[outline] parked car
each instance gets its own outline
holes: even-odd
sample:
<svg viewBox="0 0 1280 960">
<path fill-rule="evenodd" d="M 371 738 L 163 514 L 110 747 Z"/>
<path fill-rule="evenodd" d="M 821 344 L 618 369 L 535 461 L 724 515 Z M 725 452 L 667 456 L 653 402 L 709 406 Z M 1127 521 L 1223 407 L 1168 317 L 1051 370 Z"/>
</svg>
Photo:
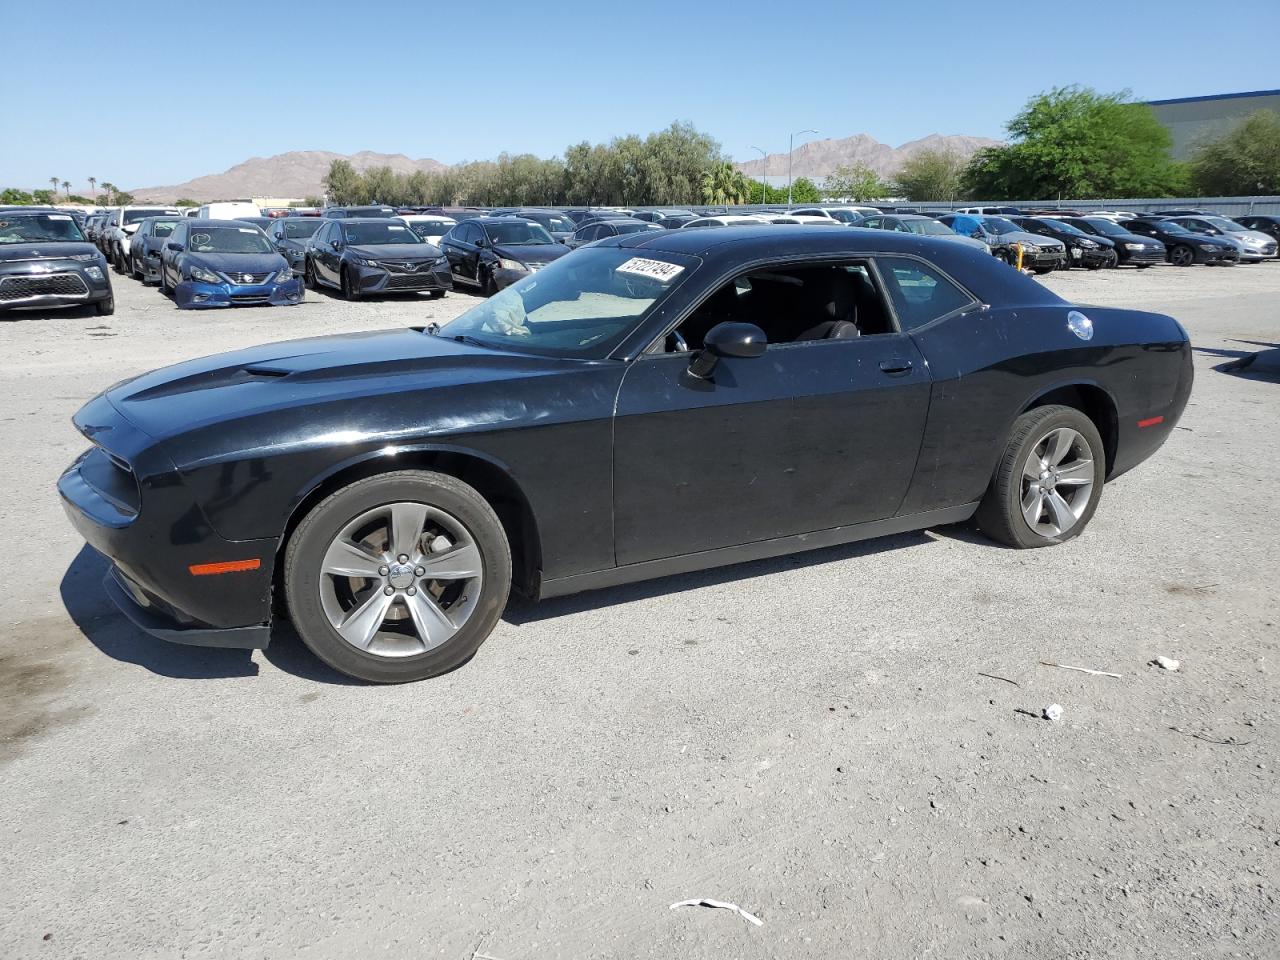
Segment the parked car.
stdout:
<svg viewBox="0 0 1280 960">
<path fill-rule="evenodd" d="M 438 245 L 440 240 L 452 227 L 457 225 L 457 221 L 450 217 L 439 215 L 411 214 L 402 214 L 397 218 L 403 221 L 424 241 Z"/>
<path fill-rule="evenodd" d="M 261 210 L 257 205 L 248 201 L 227 201 L 206 204 L 199 206 L 191 216 L 204 220 L 231 220 L 246 217 L 261 217 Z"/>
<path fill-rule="evenodd" d="M 263 216 L 247 216 L 232 218 L 242 222 L 249 223 L 264 231 L 272 224 L 275 218 Z"/>
<path fill-rule="evenodd" d="M 88 242 L 95 243 L 100 229 L 107 218 L 106 212 L 92 214 L 86 219 L 86 223 L 81 232 Z"/>
<path fill-rule="evenodd" d="M 389 206 L 377 205 L 368 205 L 364 206 L 335 206 L 323 208 L 322 217 L 339 219 L 350 218 L 393 218 L 397 216 L 396 211 Z"/>
<path fill-rule="evenodd" d="M 1210 215 L 1210 212 L 1198 209 L 1173 209 L 1169 210 L 1155 211 L 1147 214 L 1141 215 L 1142 218 L 1161 217 L 1165 218 L 1183 216 L 1203 216 Z"/>
<path fill-rule="evenodd" d="M 127 271 L 132 278 L 139 280 L 145 285 L 154 281 L 158 283 L 160 274 L 161 256 L 164 245 L 179 223 L 184 222 L 187 218 L 176 215 L 161 217 L 150 217 L 142 220 L 131 238 L 127 260 Z"/>
<path fill-rule="evenodd" d="M 881 211 L 872 207 L 845 206 L 823 206 L 797 207 L 787 212 L 796 214 L 828 217 L 849 225 L 859 225 L 865 217 L 881 215 Z"/>
<path fill-rule="evenodd" d="M 178 216 L 178 211 L 175 207 L 152 206 L 122 206 L 113 209 L 100 233 L 99 246 L 113 266 L 117 273 L 124 274 L 126 270 L 126 259 L 131 237 L 143 220 L 155 216 Z"/>
<path fill-rule="evenodd" d="M 778 224 L 830 226 L 841 226 L 840 221 L 826 217 L 798 214 L 764 212 L 755 215 L 771 223 Z"/>
<path fill-rule="evenodd" d="M 432 298 L 442 297 L 452 286 L 446 261 L 439 247 L 424 241 L 399 218 L 369 218 L 328 218 L 307 243 L 304 268 L 308 287 L 315 289 L 326 286 L 338 289 L 345 300 L 357 300 L 370 295 L 386 293 L 426 292 Z"/>
<path fill-rule="evenodd" d="M 988 246 L 993 255 L 1011 265 L 1017 264 L 1017 249 L 1021 248 L 1023 265 L 1041 275 L 1066 265 L 1067 258 L 1065 244 L 1058 240 L 1029 233 L 1004 217 L 955 213 L 941 217 L 940 221 L 959 234 L 981 240 Z"/>
<path fill-rule="evenodd" d="M 676 208 L 658 208 L 656 209 L 636 211 L 632 216 L 636 219 L 643 220 L 648 222 L 659 223 L 664 220 L 673 218 L 684 219 L 693 219 L 698 215 L 686 209 Z"/>
<path fill-rule="evenodd" d="M 609 219 L 588 221 L 578 228 L 564 243 L 572 250 L 604 238 L 648 231 L 659 231 L 664 229 L 657 224 L 630 218 Z"/>
<path fill-rule="evenodd" d="M 588 220 L 613 218 L 631 215 L 631 211 L 618 208 L 597 207 L 593 208 L 576 208 L 563 211 L 563 213 L 580 226 Z"/>
<path fill-rule="evenodd" d="M 479 288 L 485 296 L 489 296 L 530 274 L 538 271 L 570 251 L 567 246 L 554 240 L 539 223 L 514 217 L 483 217 L 460 222 L 442 238 L 440 246 L 447 260 L 454 282 Z"/>
<path fill-rule="evenodd" d="M 698 218 L 698 214 L 674 214 L 663 217 L 656 221 L 657 225 L 665 229 L 679 229 L 686 223 Z"/>
<path fill-rule="evenodd" d="M 681 229 L 690 229 L 729 226 L 758 225 L 770 223 L 764 216 L 741 214 L 721 214 L 723 215 L 703 216 L 682 223 Z"/>
<path fill-rule="evenodd" d="M 1192 232 L 1171 219 L 1143 219 L 1122 220 L 1119 225 L 1135 234 L 1156 239 L 1166 247 L 1166 259 L 1175 266 L 1186 267 L 1198 263 L 1209 265 L 1229 265 L 1237 263 L 1239 259 L 1238 249 L 1235 245 L 1211 236 Z"/>
<path fill-rule="evenodd" d="M 1136 234 L 1109 218 L 1091 217 L 1064 217 L 1063 221 L 1090 235 L 1110 240 L 1114 243 L 1119 265 L 1131 264 L 1141 269 L 1165 262 L 1167 252 L 1163 243 L 1153 237 Z"/>
<path fill-rule="evenodd" d="M 1169 218 L 1192 232 L 1208 235 L 1234 244 L 1237 248 L 1241 262 L 1256 262 L 1275 257 L 1277 253 L 1277 240 L 1267 233 L 1249 229 L 1227 218 L 1214 215 L 1204 216 L 1181 216 Z"/>
<path fill-rule="evenodd" d="M 991 205 L 987 206 L 970 206 L 958 208 L 952 212 L 963 214 L 1001 216 L 1021 215 L 1023 212 L 1019 207 L 1004 205 Z"/>
<path fill-rule="evenodd" d="M 1066 247 L 1067 257 L 1063 264 L 1064 270 L 1074 266 L 1081 266 L 1091 270 L 1114 266 L 1119 262 L 1113 242 L 1105 237 L 1093 236 L 1062 220 L 1043 218 L 1014 216 L 1010 218 L 1020 228 L 1038 236 L 1059 240 Z"/>
<path fill-rule="evenodd" d="M 1155 455 L 1176 426 L 1192 387 L 1191 344 L 1174 318 L 1146 311 L 1076 305 L 963 245 L 880 230 L 780 229 L 762 224 L 720 244 L 686 230 L 612 238 L 567 256 L 443 325 L 273 344 L 191 361 L 116 384 L 81 408 L 73 421 L 90 446 L 59 478 L 59 492 L 76 531 L 109 560 L 108 594 L 141 629 L 184 643 L 265 648 L 276 618 L 288 617 L 301 640 L 330 667 L 367 681 L 400 682 L 435 676 L 465 663 L 494 629 L 512 592 L 537 599 L 974 519 L 987 537 L 1016 548 L 1052 547 L 1084 533 L 1110 481 Z M 1165 515 L 1134 500 L 1159 525 Z"/>
<path fill-rule="evenodd" d="M 184 309 L 218 308 L 251 305 L 295 305 L 304 299 L 302 283 L 294 277 L 288 264 L 260 229 L 236 220 L 217 220 L 182 218 L 166 240 L 162 249 L 159 284 L 162 294 L 173 297 L 178 307 Z"/>
<path fill-rule="evenodd" d="M 0 211 L 0 312 L 28 309 L 46 309 L 92 305 L 99 316 L 114 313 L 114 301 L 106 256 L 88 242 L 69 214 L 33 208 Z"/>
<path fill-rule="evenodd" d="M 290 216 L 275 219 L 264 232 L 279 253 L 286 259 L 295 277 L 305 276 L 306 247 L 309 240 L 325 222 L 322 218 L 314 217 Z"/>
<path fill-rule="evenodd" d="M 864 228 L 889 230 L 939 238 L 978 249 L 989 254 L 993 249 L 984 241 L 956 233 L 950 226 L 931 216 L 894 214 L 896 215 L 878 215 L 867 218 L 858 225 Z"/>
<path fill-rule="evenodd" d="M 1280 242 L 1280 215 L 1255 215 L 1254 214 L 1235 217 L 1235 221 L 1248 229 L 1264 233 Z"/>
<path fill-rule="evenodd" d="M 492 211 L 491 216 L 514 216 L 530 220 L 540 224 L 556 241 L 566 241 L 572 236 L 579 225 L 565 214 L 555 210 L 532 208 L 511 208 Z"/>
</svg>

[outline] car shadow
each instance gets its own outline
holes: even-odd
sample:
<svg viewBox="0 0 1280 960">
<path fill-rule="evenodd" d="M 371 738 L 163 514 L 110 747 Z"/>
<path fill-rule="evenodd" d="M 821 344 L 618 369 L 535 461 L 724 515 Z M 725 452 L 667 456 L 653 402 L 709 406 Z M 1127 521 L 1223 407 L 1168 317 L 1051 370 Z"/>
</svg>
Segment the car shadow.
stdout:
<svg viewBox="0 0 1280 960">
<path fill-rule="evenodd" d="M 1263 341 L 1241 340 L 1234 340 L 1230 342 L 1244 344 L 1264 348 L 1256 351 L 1192 346 L 1195 352 L 1210 356 L 1225 358 L 1225 362 L 1216 365 L 1212 368 L 1219 372 L 1231 374 L 1245 379 L 1272 382 L 1280 382 L 1280 344 Z"/>
<path fill-rule="evenodd" d="M 502 620 L 516 626 L 570 614 L 594 610 L 650 598 L 776 574 L 787 570 L 876 555 L 893 550 L 914 547 L 933 542 L 934 538 L 921 530 L 767 559 L 741 563 L 632 583 L 534 602 L 513 594 Z M 930 528 L 935 532 L 947 531 L 949 535 L 963 525 Z M 984 538 L 979 538 L 983 544 L 991 543 Z"/>
</svg>

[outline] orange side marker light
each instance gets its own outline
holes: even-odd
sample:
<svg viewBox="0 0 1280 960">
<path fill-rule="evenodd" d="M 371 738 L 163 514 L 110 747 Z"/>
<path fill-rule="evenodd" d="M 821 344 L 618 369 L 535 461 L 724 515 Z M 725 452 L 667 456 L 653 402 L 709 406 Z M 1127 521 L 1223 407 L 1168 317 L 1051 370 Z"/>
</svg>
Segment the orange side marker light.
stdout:
<svg viewBox="0 0 1280 960">
<path fill-rule="evenodd" d="M 250 559 L 189 565 L 189 572 L 194 576 L 204 576 L 258 570 L 261 566 L 261 559 Z"/>
</svg>

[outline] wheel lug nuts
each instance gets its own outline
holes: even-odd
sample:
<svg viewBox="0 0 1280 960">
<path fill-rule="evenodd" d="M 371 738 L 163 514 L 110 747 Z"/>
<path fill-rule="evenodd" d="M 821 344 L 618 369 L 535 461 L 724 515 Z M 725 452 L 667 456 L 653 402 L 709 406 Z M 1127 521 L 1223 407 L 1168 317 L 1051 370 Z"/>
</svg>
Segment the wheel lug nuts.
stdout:
<svg viewBox="0 0 1280 960">
<path fill-rule="evenodd" d="M 380 576 L 387 576 L 389 573 L 389 567 L 385 566 L 379 567 L 378 572 Z"/>
<path fill-rule="evenodd" d="M 395 592 L 395 588 L 389 585 L 384 588 L 384 594 L 391 597 Z"/>
<path fill-rule="evenodd" d="M 406 554 L 402 554 L 398 556 L 398 562 L 402 563 L 407 563 L 409 558 Z"/>
<path fill-rule="evenodd" d="M 425 576 L 426 568 L 422 566 L 417 566 L 415 569 L 415 576 L 420 577 Z"/>
<path fill-rule="evenodd" d="M 416 588 L 411 586 L 407 588 L 406 593 L 410 596 L 415 596 L 417 591 L 416 592 Z"/>
</svg>

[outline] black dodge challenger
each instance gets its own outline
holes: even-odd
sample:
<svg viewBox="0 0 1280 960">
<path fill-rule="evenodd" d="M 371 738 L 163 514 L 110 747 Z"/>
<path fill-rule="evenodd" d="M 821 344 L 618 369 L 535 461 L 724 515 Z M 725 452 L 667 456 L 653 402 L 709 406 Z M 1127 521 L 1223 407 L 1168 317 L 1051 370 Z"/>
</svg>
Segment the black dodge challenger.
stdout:
<svg viewBox="0 0 1280 960">
<path fill-rule="evenodd" d="M 1137 465 L 1161 447 L 1185 407 L 1192 385 L 1191 344 L 1175 319 L 1141 311 L 1074 306 L 997 260 L 963 246 L 912 234 L 755 226 L 614 237 L 554 262 L 445 325 L 286 342 L 187 362 L 117 384 L 84 406 L 73 420 L 92 445 L 61 477 L 59 488 L 70 519 L 89 543 L 112 561 L 106 590 L 138 627 L 171 641 L 235 647 L 265 647 L 276 616 L 286 616 L 317 656 L 354 677 L 393 683 L 436 675 L 467 660 L 493 629 L 513 589 L 534 599 L 972 519 L 992 538 L 1018 548 L 1056 545 L 1083 532 L 1108 480 Z"/>
</svg>

